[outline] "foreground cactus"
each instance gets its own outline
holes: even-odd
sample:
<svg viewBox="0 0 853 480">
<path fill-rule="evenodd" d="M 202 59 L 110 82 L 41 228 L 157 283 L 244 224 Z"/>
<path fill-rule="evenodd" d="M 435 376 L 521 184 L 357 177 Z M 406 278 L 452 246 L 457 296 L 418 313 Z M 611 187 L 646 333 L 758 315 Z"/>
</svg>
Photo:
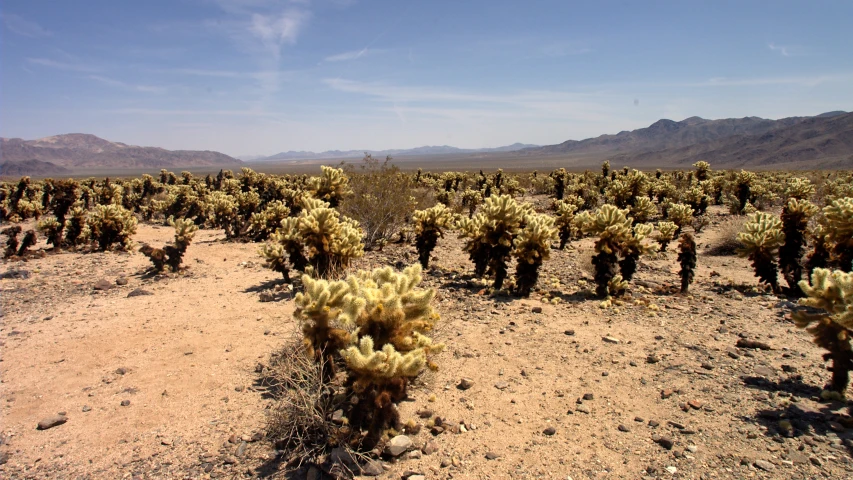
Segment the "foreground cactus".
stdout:
<svg viewBox="0 0 853 480">
<path fill-rule="evenodd" d="M 109 205 L 97 205 L 91 213 L 88 222 L 91 237 L 98 245 L 99 250 L 106 250 L 116 244 L 122 249 L 129 250 L 133 247 L 131 237 L 136 231 L 137 221 L 130 211 L 119 205 L 111 204 Z"/>
<path fill-rule="evenodd" d="M 807 200 L 801 200 L 795 197 L 791 197 L 783 209 L 781 216 L 782 225 L 785 241 L 779 250 L 779 261 L 782 273 L 789 287 L 789 293 L 796 296 L 802 295 L 798 285 L 802 277 L 803 268 L 801 260 L 804 250 L 806 232 L 809 220 L 817 211 L 817 207 Z"/>
<path fill-rule="evenodd" d="M 405 398 L 409 380 L 419 375 L 428 364 L 428 356 L 441 350 L 443 346 L 434 344 L 427 334 L 439 318 L 430 305 L 435 295 L 435 290 L 423 290 L 416 288 L 422 279 L 420 266 L 411 266 L 399 274 L 388 267 L 351 275 L 344 281 L 330 281 L 303 276 L 305 291 L 297 294 L 295 298 L 296 309 L 294 316 L 300 322 L 309 352 L 321 361 L 328 360 L 324 365 L 333 365 L 336 359 L 343 360 L 348 376 L 347 385 L 358 397 L 358 404 L 353 407 L 349 419 L 350 427 L 367 431 L 360 448 L 368 450 L 378 444 L 387 426 L 400 427 L 400 420 L 395 403 Z M 332 372 L 327 369 L 326 374 L 330 379 Z"/>
<path fill-rule="evenodd" d="M 597 254 L 592 258 L 595 269 L 596 294 L 600 297 L 606 297 L 610 294 L 619 294 L 624 288 L 624 279 L 617 273 L 618 261 L 618 254 L 623 244 L 627 242 L 632 236 L 632 220 L 627 215 L 627 210 L 622 210 L 612 205 L 604 205 L 593 215 L 588 214 L 581 217 L 583 222 L 582 231 L 587 234 L 598 235 L 594 247 Z"/>
<path fill-rule="evenodd" d="M 494 275 L 493 289 L 499 290 L 502 286 L 507 274 L 507 264 L 512 248 L 514 237 L 519 234 L 526 215 L 532 211 L 532 206 L 526 203 L 520 204 L 508 195 L 490 196 L 473 219 L 461 219 L 457 225 L 461 238 L 467 238 L 465 248 L 475 265 L 475 275 L 482 277 L 487 273 L 486 268 Z"/>
<path fill-rule="evenodd" d="M 681 293 L 687 293 L 690 285 L 694 279 L 697 260 L 696 244 L 692 236 L 688 233 L 684 233 L 681 237 L 679 244 L 679 249 L 678 260 L 681 268 L 679 274 L 681 278 Z"/>
<path fill-rule="evenodd" d="M 429 262 L 431 253 L 436 245 L 438 238 L 442 237 L 445 229 L 449 228 L 453 225 L 455 217 L 452 211 L 443 204 L 440 203 L 428 209 L 415 211 L 413 217 L 416 239 L 416 246 L 421 266 L 426 270 L 429 266 Z"/>
<path fill-rule="evenodd" d="M 655 235 L 655 240 L 659 243 L 661 252 L 666 252 L 668 245 L 675 237 L 675 233 L 678 229 L 678 225 L 672 222 L 664 221 L 657 224 L 657 232 Z"/>
<path fill-rule="evenodd" d="M 800 287 L 807 296 L 799 301 L 800 305 L 821 309 L 823 313 L 812 313 L 802 310 L 793 311 L 792 316 L 796 326 L 805 329 L 814 336 L 814 342 L 830 352 L 824 355 L 824 360 L 832 360 L 832 379 L 826 389 L 833 393 L 824 396 L 833 396 L 839 399 L 843 398 L 849 383 L 849 373 L 853 368 L 853 356 L 850 339 L 853 328 L 853 274 L 843 272 L 838 270 L 831 272 L 827 269 L 817 268 L 812 275 L 811 285 L 805 281 L 800 281 Z"/>
<path fill-rule="evenodd" d="M 638 261 L 641 255 L 647 255 L 658 251 L 658 245 L 645 243 L 644 241 L 649 234 L 653 231 L 653 226 L 648 224 L 639 224 L 633 227 L 630 237 L 626 238 L 620 246 L 620 251 L 623 257 L 619 262 L 620 274 L 626 283 L 632 279 L 637 267 Z"/>
<path fill-rule="evenodd" d="M 576 228 L 574 224 L 575 214 L 578 209 L 578 205 L 562 200 L 558 200 L 556 203 L 556 208 L 557 218 L 555 222 L 559 232 L 560 246 L 558 247 L 562 250 L 573 237 L 577 236 Z"/>
<path fill-rule="evenodd" d="M 853 198 L 847 197 L 833 200 L 823 209 L 824 217 L 824 230 L 827 242 L 831 245 L 832 264 L 837 265 L 839 269 L 845 272 L 853 272 Z"/>
<path fill-rule="evenodd" d="M 175 229 L 175 245 L 167 245 L 161 249 L 151 247 L 145 243 L 139 250 L 152 261 L 156 272 L 162 272 L 167 264 L 173 272 L 179 272 L 182 259 L 198 228 L 191 220 L 185 219 L 181 219 L 171 222 Z"/>
<path fill-rule="evenodd" d="M 554 219 L 544 215 L 529 215 L 526 220 L 526 225 L 514 241 L 514 248 L 512 254 L 517 260 L 516 275 L 516 291 L 518 295 L 525 297 L 529 296 L 532 289 L 538 280 L 540 265 L 550 257 L 551 242 L 557 238 L 557 231 L 554 227 Z"/>
<path fill-rule="evenodd" d="M 744 225 L 744 231 L 737 235 L 738 240 L 745 246 L 737 252 L 742 256 L 750 259 L 757 278 L 771 287 L 774 293 L 779 293 L 778 276 L 778 269 L 775 256 L 785 240 L 785 236 L 781 228 L 781 221 L 772 215 L 767 213 L 758 212 L 751 215 Z"/>
</svg>

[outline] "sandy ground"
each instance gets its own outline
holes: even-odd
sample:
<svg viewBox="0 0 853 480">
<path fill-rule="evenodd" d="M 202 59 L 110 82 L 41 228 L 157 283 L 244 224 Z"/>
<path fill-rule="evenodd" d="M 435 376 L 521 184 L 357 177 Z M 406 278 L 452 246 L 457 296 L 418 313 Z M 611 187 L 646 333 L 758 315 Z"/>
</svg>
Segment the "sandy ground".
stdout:
<svg viewBox="0 0 853 480">
<path fill-rule="evenodd" d="M 386 462 L 382 478 L 402 478 L 416 472 L 430 478 L 853 478 L 853 424 L 843 403 L 820 403 L 817 396 L 830 375 L 808 335 L 794 327 L 789 318 L 791 302 L 749 290 L 757 283 L 745 259 L 704 255 L 704 245 L 714 241 L 716 224 L 697 236 L 700 253 L 697 279 L 689 296 L 670 294 L 667 287 L 679 283 L 673 242 L 669 253 L 643 262 L 625 304 L 605 308 L 585 294 L 590 239 L 554 253 L 543 269 L 540 286 L 561 300 L 554 306 L 535 293 L 530 299 L 485 296 L 455 235 L 441 240 L 423 284 L 439 289 L 436 306 L 443 319 L 436 336 L 449 347 L 435 358 L 441 369 L 411 389 L 411 399 L 400 405 L 403 418 L 426 423 L 417 413 L 429 410 L 442 419 L 447 431 L 433 436 L 426 427 L 412 440 L 431 454 L 412 452 Z M 272 401 L 256 385 L 255 366 L 284 344 L 294 329 L 290 295 L 261 303 L 258 292 L 271 288 L 279 276 L 262 267 L 256 244 L 225 243 L 220 231 L 200 231 L 187 253 L 185 272 L 158 277 L 144 275 L 149 261 L 139 253 L 54 254 L 4 265 L 3 272 L 26 270 L 30 277 L 2 279 L 2 386 L 0 478 L 241 478 L 267 475 L 274 450 L 261 436 Z M 356 265 L 363 268 L 416 260 L 414 246 L 390 244 L 383 252 L 370 252 Z M 170 228 L 140 225 L 135 241 L 161 244 L 173 236 Z M 39 420 L 65 411 L 68 422 L 47 430 L 36 430 Z M 741 337 L 767 342 L 773 350 L 742 349 L 734 346 Z M 474 381 L 470 390 L 456 388 L 463 377 Z M 102 278 L 115 288 L 94 290 Z M 153 295 L 127 296 L 141 288 Z"/>
</svg>

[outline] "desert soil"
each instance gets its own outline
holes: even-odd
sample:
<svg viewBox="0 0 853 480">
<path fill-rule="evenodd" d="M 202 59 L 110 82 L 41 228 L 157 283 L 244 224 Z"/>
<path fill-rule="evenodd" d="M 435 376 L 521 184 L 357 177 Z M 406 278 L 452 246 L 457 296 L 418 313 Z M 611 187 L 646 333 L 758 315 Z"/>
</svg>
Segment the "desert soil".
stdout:
<svg viewBox="0 0 853 480">
<path fill-rule="evenodd" d="M 716 240 L 723 216 L 714 210 L 714 223 L 699 234 L 699 268 L 689 296 L 670 292 L 678 282 L 674 241 L 668 253 L 643 261 L 626 300 L 606 308 L 589 296 L 591 240 L 576 241 L 565 251 L 554 250 L 540 277 L 540 286 L 556 304 L 537 292 L 528 299 L 486 296 L 454 234 L 440 240 L 423 285 L 439 290 L 435 304 L 442 319 L 435 336 L 448 347 L 434 359 L 441 368 L 410 388 L 410 398 L 399 406 L 403 417 L 426 425 L 413 439 L 415 449 L 397 458 L 384 458 L 382 478 L 406 478 L 416 472 L 429 479 L 574 478 L 853 478 L 853 426 L 846 403 L 824 403 L 817 397 L 829 376 L 818 347 L 790 321 L 791 300 L 760 292 L 746 260 L 732 256 L 709 256 L 704 248 Z M 187 252 L 184 272 L 159 276 L 147 274 L 148 260 L 139 253 L 55 253 L 3 264 L 0 383 L 0 478 L 240 478 L 283 475 L 275 470 L 276 450 L 262 437 L 274 401 L 258 383 L 256 368 L 287 343 L 295 329 L 292 298 L 285 289 L 262 303 L 259 293 L 271 291 L 281 277 L 263 267 L 257 244 L 225 242 L 220 231 L 201 230 Z M 368 252 L 355 268 L 409 264 L 418 258 L 412 245 L 388 245 L 382 252 Z M 172 238 L 172 228 L 141 224 L 133 240 L 160 245 Z M 45 430 L 36 429 L 38 422 L 64 412 L 68 422 Z M 741 338 L 767 343 L 769 350 L 735 347 Z M 436 415 L 445 431 L 430 431 Z M 470 388 L 460 389 L 462 378 L 470 380 Z"/>
</svg>

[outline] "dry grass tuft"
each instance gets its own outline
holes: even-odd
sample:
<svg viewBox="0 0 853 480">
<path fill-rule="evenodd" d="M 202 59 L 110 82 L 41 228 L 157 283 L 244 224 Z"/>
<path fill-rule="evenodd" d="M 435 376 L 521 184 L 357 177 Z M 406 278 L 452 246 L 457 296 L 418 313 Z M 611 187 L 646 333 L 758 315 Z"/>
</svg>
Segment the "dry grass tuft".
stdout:
<svg viewBox="0 0 853 480">
<path fill-rule="evenodd" d="M 300 339 L 295 337 L 279 352 L 272 356 L 269 366 L 264 368 L 261 381 L 278 400 L 269 417 L 266 437 L 273 442 L 276 448 L 285 451 L 287 464 L 294 470 L 306 462 L 316 463 L 336 445 L 348 449 L 348 429 L 332 423 L 332 413 L 342 407 L 346 399 L 334 393 L 334 387 L 323 380 L 322 365 L 307 353 Z"/>
<path fill-rule="evenodd" d="M 742 231 L 745 220 L 743 217 L 730 217 L 721 223 L 719 227 L 716 231 L 716 238 L 710 241 L 710 249 L 708 249 L 707 254 L 717 256 L 724 256 L 735 255 L 738 249 L 742 248 L 743 244 L 738 240 L 737 235 Z"/>
</svg>

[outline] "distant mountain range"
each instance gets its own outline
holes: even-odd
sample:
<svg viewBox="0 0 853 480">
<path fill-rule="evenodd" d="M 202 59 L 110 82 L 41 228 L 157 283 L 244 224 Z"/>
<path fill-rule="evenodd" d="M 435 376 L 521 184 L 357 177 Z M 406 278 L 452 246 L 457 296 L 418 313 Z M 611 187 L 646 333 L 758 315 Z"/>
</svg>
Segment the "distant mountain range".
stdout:
<svg viewBox="0 0 853 480">
<path fill-rule="evenodd" d="M 17 138 L 0 138 L 0 167 L 5 175 L 13 175 L 12 170 L 34 175 L 48 175 L 68 172 L 62 170 L 85 168 L 162 168 L 208 166 L 233 166 L 243 164 L 240 160 L 218 152 L 208 151 L 170 150 L 154 147 L 143 147 L 108 141 L 90 134 L 64 134 L 33 140 L 25 140 Z"/>
<path fill-rule="evenodd" d="M 560 144 L 522 150 L 519 155 L 531 157 L 555 156 L 591 159 L 609 159 L 614 166 L 628 165 L 641 166 L 684 166 L 703 159 L 720 168 L 770 168 L 777 166 L 788 168 L 853 168 L 853 113 L 834 111 L 811 117 L 794 117 L 772 120 L 755 117 L 735 119 L 708 120 L 698 117 L 691 117 L 678 122 L 662 119 L 645 128 L 578 141 L 570 140 Z"/>
<path fill-rule="evenodd" d="M 278 163 L 283 168 L 307 167 L 336 159 L 357 159 L 368 153 L 380 158 L 390 155 L 407 168 L 459 169 L 472 168 L 504 168 L 527 169 L 566 167 L 585 168 L 609 159 L 615 169 L 625 165 L 639 168 L 682 168 L 700 160 L 706 160 L 716 168 L 853 169 L 853 113 L 834 111 L 811 117 L 793 117 L 774 120 L 753 117 L 713 120 L 691 117 L 681 121 L 662 119 L 645 128 L 581 140 L 569 140 L 556 145 L 540 146 L 517 143 L 499 148 L 465 149 L 448 146 L 427 146 L 410 149 L 329 151 L 319 152 L 289 151 L 266 157 L 242 157 L 246 161 Z M 241 160 L 213 151 L 171 151 L 160 148 L 133 146 L 105 140 L 90 134 L 66 134 L 34 140 L 0 138 L 0 175 L 65 175 L 80 169 L 110 168 L 146 170 L 164 168 L 200 167 L 229 168 L 242 166 Z"/>
<path fill-rule="evenodd" d="M 509 152 L 538 147 L 537 145 L 516 143 L 511 145 L 495 148 L 465 149 L 449 146 L 425 146 L 408 149 L 366 150 L 334 150 L 321 152 L 299 151 L 292 151 L 282 152 L 268 157 L 256 156 L 242 156 L 241 159 L 245 161 L 262 162 L 277 162 L 293 160 L 334 159 L 359 158 L 363 157 L 365 153 L 369 153 L 375 157 L 398 156 L 420 156 L 477 153 L 486 153 Z"/>
</svg>

